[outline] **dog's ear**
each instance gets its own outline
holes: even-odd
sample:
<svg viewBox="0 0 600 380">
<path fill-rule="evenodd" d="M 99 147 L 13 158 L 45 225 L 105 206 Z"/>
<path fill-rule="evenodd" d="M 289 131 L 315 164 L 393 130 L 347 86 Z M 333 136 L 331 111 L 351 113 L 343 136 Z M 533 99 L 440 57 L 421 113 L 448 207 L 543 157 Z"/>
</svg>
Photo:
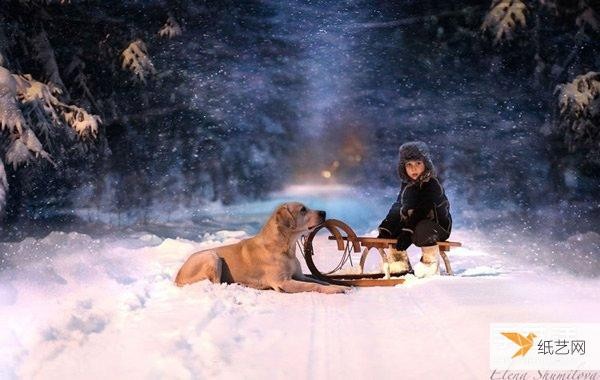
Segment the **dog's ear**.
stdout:
<svg viewBox="0 0 600 380">
<path fill-rule="evenodd" d="M 282 227 L 288 229 L 294 228 L 295 224 L 295 219 L 292 213 L 289 209 L 286 204 L 282 204 L 276 211 L 275 220 L 278 227 Z"/>
</svg>

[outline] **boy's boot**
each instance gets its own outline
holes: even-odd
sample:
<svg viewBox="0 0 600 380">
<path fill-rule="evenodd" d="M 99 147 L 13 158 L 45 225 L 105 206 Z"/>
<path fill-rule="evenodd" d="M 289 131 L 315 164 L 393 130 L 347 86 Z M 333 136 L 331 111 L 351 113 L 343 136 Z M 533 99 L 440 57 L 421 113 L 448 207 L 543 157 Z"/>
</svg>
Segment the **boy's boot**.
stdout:
<svg viewBox="0 0 600 380">
<path fill-rule="evenodd" d="M 387 262 L 383 263 L 383 271 L 387 280 L 390 276 L 390 274 L 394 274 L 401 275 L 412 272 L 412 268 L 406 251 L 400 251 L 393 248 L 390 248 L 386 254 L 387 258 Z"/>
<path fill-rule="evenodd" d="M 415 276 L 419 278 L 428 277 L 439 273 L 439 267 L 438 263 L 439 249 L 438 245 L 433 245 L 435 246 L 422 247 L 422 256 L 420 262 L 416 264 L 414 268 L 414 272 Z"/>
</svg>

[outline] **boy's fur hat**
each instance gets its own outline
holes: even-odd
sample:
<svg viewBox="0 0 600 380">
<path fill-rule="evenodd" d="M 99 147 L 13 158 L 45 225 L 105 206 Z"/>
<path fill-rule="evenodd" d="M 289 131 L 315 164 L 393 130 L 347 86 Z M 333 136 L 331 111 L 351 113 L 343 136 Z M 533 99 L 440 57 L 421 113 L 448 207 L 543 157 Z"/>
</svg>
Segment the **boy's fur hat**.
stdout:
<svg viewBox="0 0 600 380">
<path fill-rule="evenodd" d="M 398 174 L 403 182 L 414 182 L 407 174 L 405 168 L 406 162 L 412 160 L 422 160 L 425 166 L 425 172 L 419 177 L 418 181 L 425 182 L 431 178 L 436 176 L 436 170 L 431 158 L 428 147 L 424 142 L 418 141 L 413 141 L 402 144 L 399 149 Z"/>
</svg>

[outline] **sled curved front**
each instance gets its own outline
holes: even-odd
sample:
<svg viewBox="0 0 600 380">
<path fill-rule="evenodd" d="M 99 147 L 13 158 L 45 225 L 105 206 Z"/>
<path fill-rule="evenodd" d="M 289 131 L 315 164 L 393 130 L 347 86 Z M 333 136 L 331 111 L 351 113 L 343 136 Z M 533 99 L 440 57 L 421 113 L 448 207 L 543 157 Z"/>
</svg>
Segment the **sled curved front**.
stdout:
<svg viewBox="0 0 600 380">
<path fill-rule="evenodd" d="M 331 235 L 327 238 L 336 242 L 338 253 L 341 253 L 340 260 L 335 269 L 341 269 L 348 261 L 352 266 L 352 261 L 351 252 L 361 252 L 361 242 L 353 230 L 344 222 L 334 219 L 329 219 L 314 229 L 307 238 L 304 243 L 303 251 L 306 263 L 314 278 L 333 284 L 348 286 L 392 286 L 403 283 L 405 279 L 384 279 L 384 273 L 378 273 L 366 274 L 362 273 L 362 266 L 364 263 L 361 257 L 361 273 L 349 274 L 336 274 L 335 270 L 330 272 L 326 272 L 318 268 L 313 259 L 315 252 L 313 241 L 316 235 L 323 229 L 328 230 Z M 322 252 L 319 254 L 333 254 L 328 252 Z"/>
</svg>

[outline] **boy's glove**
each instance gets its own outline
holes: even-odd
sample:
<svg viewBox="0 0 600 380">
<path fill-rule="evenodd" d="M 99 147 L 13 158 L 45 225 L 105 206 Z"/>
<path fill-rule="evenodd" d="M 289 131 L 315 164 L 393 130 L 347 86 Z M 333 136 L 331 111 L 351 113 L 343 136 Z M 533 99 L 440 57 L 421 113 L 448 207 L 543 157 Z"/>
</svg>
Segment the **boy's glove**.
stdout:
<svg viewBox="0 0 600 380">
<path fill-rule="evenodd" d="M 412 232 L 406 230 L 402 230 L 398 238 L 398 240 L 396 244 L 396 249 L 401 251 L 405 251 L 412 243 Z"/>
</svg>

